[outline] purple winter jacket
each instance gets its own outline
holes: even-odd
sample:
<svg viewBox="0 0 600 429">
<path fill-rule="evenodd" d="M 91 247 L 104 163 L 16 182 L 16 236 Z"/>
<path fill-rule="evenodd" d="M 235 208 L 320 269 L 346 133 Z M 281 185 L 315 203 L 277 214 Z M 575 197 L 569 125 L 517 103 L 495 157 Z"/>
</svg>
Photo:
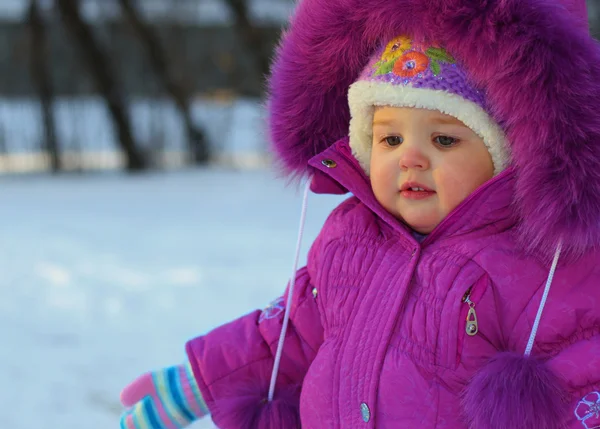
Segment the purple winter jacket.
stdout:
<svg viewBox="0 0 600 429">
<path fill-rule="evenodd" d="M 292 396 L 300 391 L 300 415 L 303 428 L 418 428 L 457 429 L 467 428 L 460 397 L 472 376 L 500 351 L 524 352 L 548 273 L 548 266 L 534 257 L 527 257 L 515 250 L 511 203 L 514 193 L 514 171 L 508 170 L 483 185 L 447 217 L 421 244 L 415 241 L 407 227 L 387 213 L 377 202 L 366 178 L 343 140 L 310 162 L 319 172 L 312 185 L 315 192 L 339 184 L 354 194 L 333 211 L 310 250 L 307 265 L 298 272 L 291 317 L 279 374 L 278 389 Z M 596 252 L 567 267 L 558 266 L 532 354 L 543 359 L 560 380 L 569 395 L 568 429 L 585 429 L 575 413 L 579 406 L 579 418 L 586 418 L 592 408 L 581 408 L 581 399 L 600 388 L 600 256 Z M 230 418 L 252 392 L 266 393 L 283 316 L 283 305 L 274 305 L 262 311 L 256 311 L 188 343 L 188 351 L 205 401 L 217 426 L 224 428 L 243 427 Z M 467 295 L 475 308 L 479 332 L 472 337 L 466 334 Z M 321 160 L 334 160 L 336 168 L 324 167 Z"/>
<path fill-rule="evenodd" d="M 274 152 L 290 174 L 311 175 L 314 192 L 337 193 L 350 192 L 353 196 L 333 211 L 310 250 L 307 266 L 298 271 L 285 345 L 273 404 L 265 401 L 283 316 L 284 299 L 188 342 L 187 349 L 200 389 L 216 424 L 222 428 L 294 427 L 299 419 L 303 428 L 548 429 L 600 429 L 600 47 L 581 26 L 585 21 L 584 0 L 302 0 L 278 49 L 269 82 L 269 122 Z M 512 167 L 483 185 L 462 203 L 420 244 L 405 226 L 382 209 L 373 196 L 367 177 L 351 154 L 347 142 L 349 115 L 346 94 L 376 48 L 402 32 L 415 39 L 440 43 L 465 67 L 475 86 L 484 90 L 494 120 L 504 128 L 511 151 Z M 560 241 L 563 249 L 545 306 L 540 306 L 553 255 Z M 522 359 L 539 309 L 543 311 L 530 359 Z M 477 330 L 466 325 L 477 317 Z"/>
</svg>

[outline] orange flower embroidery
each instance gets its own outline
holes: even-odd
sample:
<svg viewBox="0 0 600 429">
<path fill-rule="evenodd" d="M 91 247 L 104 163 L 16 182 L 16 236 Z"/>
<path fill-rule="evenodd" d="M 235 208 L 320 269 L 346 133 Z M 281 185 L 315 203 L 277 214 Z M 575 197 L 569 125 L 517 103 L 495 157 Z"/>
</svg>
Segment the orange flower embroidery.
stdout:
<svg viewBox="0 0 600 429">
<path fill-rule="evenodd" d="M 418 44 L 414 45 L 411 39 L 405 36 L 398 36 L 388 43 L 379 61 L 374 64 L 373 72 L 373 76 L 379 76 L 393 73 L 404 78 L 412 78 L 430 69 L 434 76 L 438 76 L 441 72 L 441 64 L 455 64 L 454 58 L 443 49 L 436 45 L 426 48 Z"/>
<path fill-rule="evenodd" d="M 407 78 L 413 77 L 420 73 L 425 72 L 428 68 L 430 60 L 427 55 L 419 52 L 412 51 L 401 56 L 394 65 L 393 71 L 396 75 Z"/>
</svg>

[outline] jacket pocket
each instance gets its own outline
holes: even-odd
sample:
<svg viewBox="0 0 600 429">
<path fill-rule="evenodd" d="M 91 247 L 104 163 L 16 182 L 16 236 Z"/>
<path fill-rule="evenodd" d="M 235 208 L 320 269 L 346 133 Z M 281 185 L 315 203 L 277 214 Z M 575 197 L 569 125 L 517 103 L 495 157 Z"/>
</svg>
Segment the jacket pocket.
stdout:
<svg viewBox="0 0 600 429">
<path fill-rule="evenodd" d="M 470 285 L 460 288 L 456 285 L 454 288 L 456 292 L 448 295 L 448 300 L 445 311 L 443 312 L 442 319 L 440 326 L 440 341 L 438 351 L 439 355 L 438 364 L 447 368 L 454 369 L 459 365 L 465 342 L 470 340 L 480 334 L 481 325 L 479 324 L 478 313 L 478 304 L 483 296 L 489 282 L 487 276 L 485 275 L 480 277 Z"/>
</svg>

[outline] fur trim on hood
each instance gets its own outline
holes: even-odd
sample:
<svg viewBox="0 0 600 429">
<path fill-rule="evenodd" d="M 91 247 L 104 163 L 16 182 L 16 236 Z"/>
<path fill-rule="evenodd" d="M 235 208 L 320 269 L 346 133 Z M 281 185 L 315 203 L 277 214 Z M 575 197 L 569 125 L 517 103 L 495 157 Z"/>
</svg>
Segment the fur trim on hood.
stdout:
<svg viewBox="0 0 600 429">
<path fill-rule="evenodd" d="M 399 34 L 407 34 L 416 40 L 436 42 L 448 50 L 467 70 L 476 86 L 485 90 L 492 116 L 506 132 L 516 172 L 515 208 L 520 222 L 519 239 L 526 250 L 551 256 L 562 236 L 564 257 L 576 257 L 600 245 L 600 47 L 590 36 L 586 25 L 584 0 L 477 0 L 302 0 L 277 52 L 269 83 L 270 132 L 274 150 L 290 175 L 302 175 L 308 172 L 307 160 L 348 134 L 349 116 L 347 92 L 375 50 L 384 42 Z"/>
</svg>

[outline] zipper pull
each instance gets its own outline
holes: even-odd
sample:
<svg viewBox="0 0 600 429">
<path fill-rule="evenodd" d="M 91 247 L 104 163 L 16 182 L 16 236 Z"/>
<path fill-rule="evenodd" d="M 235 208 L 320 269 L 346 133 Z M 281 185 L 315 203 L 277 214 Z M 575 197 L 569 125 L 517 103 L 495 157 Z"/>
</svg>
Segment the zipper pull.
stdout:
<svg viewBox="0 0 600 429">
<path fill-rule="evenodd" d="M 469 288 L 463 297 L 462 302 L 469 305 L 469 310 L 466 319 L 466 325 L 465 330 L 468 336 L 473 336 L 477 335 L 478 331 L 478 326 L 477 315 L 475 309 L 475 304 L 470 300 L 471 288 Z"/>
</svg>

